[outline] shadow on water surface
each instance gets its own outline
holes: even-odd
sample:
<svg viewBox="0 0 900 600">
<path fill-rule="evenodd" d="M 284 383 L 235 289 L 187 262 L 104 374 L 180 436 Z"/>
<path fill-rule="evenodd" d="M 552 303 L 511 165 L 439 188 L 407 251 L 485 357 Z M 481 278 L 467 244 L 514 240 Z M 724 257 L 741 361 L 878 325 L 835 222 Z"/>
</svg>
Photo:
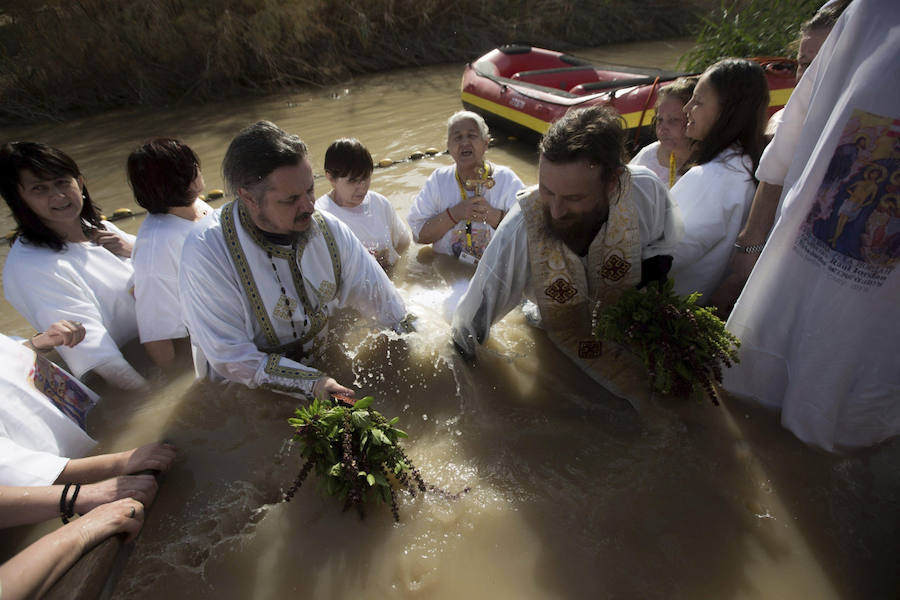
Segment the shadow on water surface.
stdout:
<svg viewBox="0 0 900 600">
<path fill-rule="evenodd" d="M 289 504 L 279 500 L 300 467 L 299 456 L 285 444 L 291 433 L 286 421 L 299 401 L 290 397 L 241 387 L 195 384 L 172 404 L 163 429 L 184 456 L 167 478 L 114 597 L 121 598 L 280 598 L 286 595 L 315 598 L 379 597 L 388 598 L 679 598 L 864 597 L 837 594 L 831 586 L 827 560 L 822 568 L 789 518 L 795 489 L 808 501 L 818 493 L 768 477 L 754 457 L 772 434 L 733 426 L 728 408 L 662 398 L 636 412 L 627 402 L 609 395 L 556 350 L 543 333 L 527 326 L 518 310 L 499 323 L 474 368 L 452 353 L 439 301 L 422 307 L 419 332 L 407 338 L 369 332 L 368 325 L 350 313 L 340 313 L 327 369 L 339 380 L 376 397 L 375 408 L 388 417 L 397 416 L 410 437 L 403 445 L 426 479 L 453 493 L 469 485 L 472 490 L 455 502 L 435 495 L 400 496 L 401 524 L 393 524 L 388 506 L 371 507 L 364 522 L 317 492 L 313 475 Z M 439 287 L 456 272 L 422 251 L 402 273 L 411 286 Z M 761 453 L 764 468 L 778 462 L 779 449 Z"/>
<path fill-rule="evenodd" d="M 843 600 L 891 599 L 900 598 L 900 436 L 870 448 L 833 454 L 807 446 L 780 425 L 778 413 L 761 406 L 734 398 L 726 399 L 740 426 L 741 433 L 768 477 L 768 487 L 778 490 L 786 511 L 785 518 L 805 539 Z"/>
</svg>

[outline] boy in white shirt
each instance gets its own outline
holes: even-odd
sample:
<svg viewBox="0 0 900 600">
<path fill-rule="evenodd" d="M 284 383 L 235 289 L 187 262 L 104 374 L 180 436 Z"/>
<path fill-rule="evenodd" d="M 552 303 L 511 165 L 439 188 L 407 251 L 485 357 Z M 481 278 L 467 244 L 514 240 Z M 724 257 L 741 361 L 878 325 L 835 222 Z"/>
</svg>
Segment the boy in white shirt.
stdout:
<svg viewBox="0 0 900 600">
<path fill-rule="evenodd" d="M 316 209 L 334 215 L 348 226 L 384 269 L 388 269 L 399 260 L 401 252 L 407 248 L 411 240 L 410 232 L 386 197 L 369 189 L 374 164 L 370 153 L 358 139 L 338 139 L 330 145 L 325 154 L 325 173 L 332 187 L 332 191 L 316 199 Z"/>
</svg>

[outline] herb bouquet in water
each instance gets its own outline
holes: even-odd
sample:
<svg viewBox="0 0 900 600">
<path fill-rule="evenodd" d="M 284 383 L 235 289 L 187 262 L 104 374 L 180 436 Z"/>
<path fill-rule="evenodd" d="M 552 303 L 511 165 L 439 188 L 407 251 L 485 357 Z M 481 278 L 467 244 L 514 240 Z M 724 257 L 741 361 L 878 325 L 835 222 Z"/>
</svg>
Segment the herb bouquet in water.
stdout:
<svg viewBox="0 0 900 600">
<path fill-rule="evenodd" d="M 702 398 L 705 393 L 715 405 L 719 404 L 712 381 L 722 382 L 722 365 L 729 367 L 737 361 L 738 338 L 725 329 L 723 321 L 716 316 L 714 308 L 701 307 L 696 304 L 699 292 L 680 297 L 673 292 L 673 282 L 670 278 L 662 286 L 657 282 L 650 283 L 645 290 L 632 289 L 625 292 L 615 304 L 602 308 L 596 307 L 593 317 L 593 333 L 598 338 L 618 343 L 638 356 L 648 371 L 653 389 L 661 393 Z"/>
<path fill-rule="evenodd" d="M 428 485 L 398 443 L 400 439 L 408 437 L 405 432 L 395 427 L 398 417 L 389 420 L 371 408 L 374 398 L 368 395 L 351 405 L 352 399 L 336 398 L 334 404 L 314 399 L 310 405 L 298 408 L 289 422 L 294 429 L 294 439 L 305 462 L 297 478 L 285 495 L 286 502 L 291 499 L 312 470 L 320 479 L 320 489 L 326 494 L 343 500 L 344 511 L 355 506 L 362 518 L 365 504 L 382 502 L 390 504 L 394 520 L 400 521 L 395 489 L 406 489 L 414 498 L 417 492 L 431 491 L 449 498 L 457 498 L 469 488 L 458 494 L 450 494 L 432 485 Z"/>
</svg>

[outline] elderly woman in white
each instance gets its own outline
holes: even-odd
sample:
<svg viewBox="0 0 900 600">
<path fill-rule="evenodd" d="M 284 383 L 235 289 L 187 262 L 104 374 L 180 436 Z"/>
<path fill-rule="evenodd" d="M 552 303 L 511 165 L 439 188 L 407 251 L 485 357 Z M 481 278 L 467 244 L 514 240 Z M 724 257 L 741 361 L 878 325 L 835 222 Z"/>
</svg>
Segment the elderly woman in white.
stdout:
<svg viewBox="0 0 900 600">
<path fill-rule="evenodd" d="M 460 111 L 451 116 L 447 124 L 448 134 L 447 143 L 448 151 L 456 164 L 436 169 L 428 179 L 416 198 L 407 218 L 417 243 L 432 244 L 435 252 L 451 255 L 473 264 L 480 258 L 493 233 L 516 200 L 516 193 L 525 186 L 517 175 L 509 168 L 488 162 L 485 157 L 489 142 L 489 131 L 484 119 L 474 112 Z"/>
</svg>

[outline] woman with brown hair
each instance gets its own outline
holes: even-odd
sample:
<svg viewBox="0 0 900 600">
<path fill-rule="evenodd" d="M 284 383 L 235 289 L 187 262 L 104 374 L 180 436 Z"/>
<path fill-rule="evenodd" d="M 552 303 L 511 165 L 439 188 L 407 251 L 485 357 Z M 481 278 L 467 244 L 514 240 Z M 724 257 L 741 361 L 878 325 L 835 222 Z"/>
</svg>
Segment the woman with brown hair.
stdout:
<svg viewBox="0 0 900 600">
<path fill-rule="evenodd" d="M 59 320 L 67 320 L 84 325 L 86 338 L 76 347 L 59 347 L 59 353 L 77 378 L 92 370 L 117 387 L 131 390 L 144 386 L 146 381 L 122 356 L 119 347 L 138 336 L 134 298 L 132 294 L 133 269 L 130 257 L 134 238 L 100 218 L 100 211 L 92 202 L 80 170 L 73 159 L 59 150 L 43 144 L 30 142 L 13 142 L 0 146 L 0 192 L 9 206 L 18 225 L 17 234 L 3 269 L 3 284 L 6 300 L 40 332 Z"/>
<path fill-rule="evenodd" d="M 743 59 L 725 59 L 708 68 L 699 79 L 691 99 L 684 108 L 687 119 L 686 134 L 695 141 L 688 170 L 669 192 L 680 207 L 684 223 L 684 236 L 676 248 L 671 275 L 679 294 L 701 292 L 701 305 L 717 287 L 722 279 L 736 239 L 746 217 L 756 188 L 754 176 L 764 145 L 763 131 L 770 93 L 762 66 L 752 61 Z"/>
</svg>

